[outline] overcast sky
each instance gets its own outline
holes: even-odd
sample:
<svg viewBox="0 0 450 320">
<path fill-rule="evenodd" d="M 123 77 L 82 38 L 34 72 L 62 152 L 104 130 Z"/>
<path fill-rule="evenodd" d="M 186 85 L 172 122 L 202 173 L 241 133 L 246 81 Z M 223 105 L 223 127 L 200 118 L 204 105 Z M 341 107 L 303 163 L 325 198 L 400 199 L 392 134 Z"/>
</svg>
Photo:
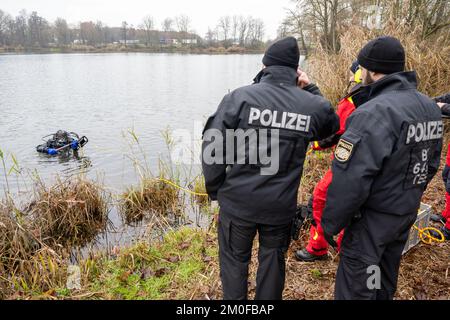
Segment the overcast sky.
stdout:
<svg viewBox="0 0 450 320">
<path fill-rule="evenodd" d="M 291 5 L 289 0 L 264 1 L 260 0 L 140 0 L 0 0 L 0 9 L 16 16 L 21 9 L 25 9 L 29 12 L 36 11 L 42 16 L 52 22 L 58 17 L 64 18 L 70 23 L 89 20 L 100 20 L 111 26 L 119 26 L 123 20 L 138 27 L 145 15 L 151 15 L 155 18 L 156 26 L 160 29 L 162 20 L 166 17 L 172 17 L 182 14 L 186 14 L 191 18 L 192 24 L 191 28 L 196 31 L 199 35 L 204 36 L 209 27 L 216 27 L 219 17 L 226 15 L 250 15 L 262 19 L 266 26 L 266 38 L 274 38 L 279 25 L 286 13 L 285 9 Z"/>
</svg>

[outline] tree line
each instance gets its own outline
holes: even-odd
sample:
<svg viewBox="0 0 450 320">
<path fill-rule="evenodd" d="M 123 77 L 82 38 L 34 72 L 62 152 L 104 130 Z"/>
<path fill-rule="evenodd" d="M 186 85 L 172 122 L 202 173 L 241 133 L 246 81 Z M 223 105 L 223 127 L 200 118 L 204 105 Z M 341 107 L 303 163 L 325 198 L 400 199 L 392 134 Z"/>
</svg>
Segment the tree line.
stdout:
<svg viewBox="0 0 450 320">
<path fill-rule="evenodd" d="M 63 18 L 57 18 L 54 22 L 50 22 L 35 11 L 29 13 L 23 9 L 16 17 L 0 10 L 0 46 L 7 47 L 38 47 L 45 48 L 51 46 L 57 46 L 62 47 L 77 44 L 93 46 L 101 46 L 119 43 L 126 45 L 139 43 L 140 45 L 151 46 L 163 44 L 174 44 L 196 46 L 224 47 L 237 46 L 248 48 L 260 48 L 264 46 L 264 22 L 260 19 L 251 17 L 233 16 L 225 16 L 220 18 L 215 27 L 210 27 L 204 37 L 199 36 L 192 28 L 191 19 L 185 15 L 180 15 L 176 17 L 166 17 L 158 27 L 154 18 L 150 15 L 145 16 L 139 25 L 135 26 L 124 20 L 120 26 L 111 27 L 100 21 L 86 21 L 75 24 L 70 24 Z"/>
<path fill-rule="evenodd" d="M 236 16 L 224 16 L 220 18 L 215 28 L 209 28 L 205 38 L 209 45 L 213 45 L 219 43 L 225 47 L 228 47 L 232 45 L 238 45 L 242 47 L 257 47 L 262 45 L 265 33 L 265 27 L 264 22 L 260 19 L 249 16 L 247 17 L 234 15 Z"/>
<path fill-rule="evenodd" d="M 340 34 L 352 26 L 356 25 L 374 29 L 382 29 L 389 20 L 394 20 L 406 25 L 412 29 L 420 27 L 423 39 L 444 35 L 448 41 L 450 21 L 450 1 L 440 0 L 293 0 L 292 5 L 279 29 L 279 38 L 288 35 L 293 35 L 297 37 L 305 50 L 319 43 L 327 50 L 331 52 L 338 52 L 340 48 Z"/>
</svg>

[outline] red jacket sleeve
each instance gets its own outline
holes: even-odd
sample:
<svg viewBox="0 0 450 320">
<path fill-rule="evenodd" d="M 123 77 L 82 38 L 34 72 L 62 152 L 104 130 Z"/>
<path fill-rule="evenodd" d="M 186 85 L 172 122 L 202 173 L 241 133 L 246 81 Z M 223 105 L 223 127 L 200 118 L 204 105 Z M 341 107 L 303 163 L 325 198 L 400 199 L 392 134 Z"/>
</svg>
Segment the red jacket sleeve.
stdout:
<svg viewBox="0 0 450 320">
<path fill-rule="evenodd" d="M 338 135 L 342 135 L 345 131 L 346 127 L 346 123 L 348 118 L 355 110 L 355 106 L 352 101 L 351 98 L 345 98 L 339 102 L 337 109 L 337 114 L 340 120 L 340 128 L 338 132 L 337 133 Z"/>
<path fill-rule="evenodd" d="M 338 132 L 332 136 L 319 142 L 314 142 L 313 146 L 313 150 L 318 151 L 324 150 L 333 147 L 338 143 L 340 138 L 344 133 L 346 128 L 345 128 L 348 117 L 354 112 L 356 108 L 351 99 L 352 98 L 343 98 L 339 103 L 337 107 L 337 114 L 340 120 L 340 128 Z"/>
</svg>

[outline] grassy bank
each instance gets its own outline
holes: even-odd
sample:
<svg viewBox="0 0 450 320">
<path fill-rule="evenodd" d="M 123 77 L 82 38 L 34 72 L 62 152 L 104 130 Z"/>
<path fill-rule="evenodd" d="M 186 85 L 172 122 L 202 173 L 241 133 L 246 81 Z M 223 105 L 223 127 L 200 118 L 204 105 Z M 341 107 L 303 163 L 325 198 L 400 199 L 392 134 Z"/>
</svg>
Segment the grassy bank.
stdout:
<svg viewBox="0 0 450 320">
<path fill-rule="evenodd" d="M 115 250 L 109 255 L 100 253 L 80 262 L 81 278 L 81 288 L 72 290 L 66 288 L 67 275 L 54 278 L 55 286 L 44 291 L 34 291 L 18 290 L 6 298 L 15 299 L 128 299 L 134 300 L 153 299 L 181 299 L 186 300 L 218 299 L 222 297 L 219 273 L 217 241 L 215 231 L 206 231 L 186 228 L 167 233 L 163 239 L 154 243 L 140 242 L 130 247 Z M 450 285 L 448 256 L 450 252 L 450 243 L 429 246 L 420 245 L 407 254 L 403 261 L 400 272 L 397 299 L 450 299 Z M 299 263 L 294 258 L 294 251 L 301 247 L 301 242 L 293 244 L 288 252 L 286 288 L 284 294 L 284 299 L 305 300 L 332 299 L 338 257 L 334 256 L 326 261 L 311 263 Z M 256 286 L 257 246 L 256 241 L 250 268 L 249 289 L 250 298 L 254 296 Z M 61 268 L 67 273 L 67 267 Z M 306 232 L 301 237 L 306 238 Z"/>
<path fill-rule="evenodd" d="M 167 233 L 161 240 L 154 243 L 140 242 L 128 248 L 117 248 L 110 253 L 102 253 L 92 254 L 90 258 L 82 261 L 77 265 L 80 269 L 80 287 L 71 290 L 67 288 L 67 280 L 71 278 L 67 265 L 60 265 L 58 275 L 53 278 L 53 287 L 30 290 L 23 286 L 4 298 L 13 299 L 125 299 L 129 300 L 154 299 L 196 299 L 209 297 L 213 292 L 217 292 L 218 283 L 217 248 L 213 233 L 201 230 L 184 228 Z M 48 265 L 43 262 L 37 267 L 44 268 Z"/>
</svg>

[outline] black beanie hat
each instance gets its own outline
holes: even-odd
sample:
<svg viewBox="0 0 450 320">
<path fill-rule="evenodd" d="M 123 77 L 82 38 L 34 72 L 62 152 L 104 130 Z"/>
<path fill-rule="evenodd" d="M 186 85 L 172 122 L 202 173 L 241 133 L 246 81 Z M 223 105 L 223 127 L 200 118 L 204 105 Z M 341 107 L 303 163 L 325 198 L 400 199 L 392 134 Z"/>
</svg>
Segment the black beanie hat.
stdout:
<svg viewBox="0 0 450 320">
<path fill-rule="evenodd" d="M 371 41 L 363 47 L 358 56 L 358 62 L 361 66 L 370 71 L 385 74 L 389 74 L 404 71 L 405 67 L 405 51 L 399 40 L 393 37 L 383 36 Z"/>
<path fill-rule="evenodd" d="M 275 65 L 287 66 L 293 68 L 297 70 L 299 63 L 300 53 L 297 41 L 294 37 L 287 37 L 272 44 L 267 50 L 263 58 L 263 64 L 267 67 Z"/>
<path fill-rule="evenodd" d="M 357 74 L 355 73 L 357 72 L 359 68 L 359 64 L 358 61 L 354 61 L 351 66 L 350 69 L 350 70 L 353 74 Z"/>
</svg>

